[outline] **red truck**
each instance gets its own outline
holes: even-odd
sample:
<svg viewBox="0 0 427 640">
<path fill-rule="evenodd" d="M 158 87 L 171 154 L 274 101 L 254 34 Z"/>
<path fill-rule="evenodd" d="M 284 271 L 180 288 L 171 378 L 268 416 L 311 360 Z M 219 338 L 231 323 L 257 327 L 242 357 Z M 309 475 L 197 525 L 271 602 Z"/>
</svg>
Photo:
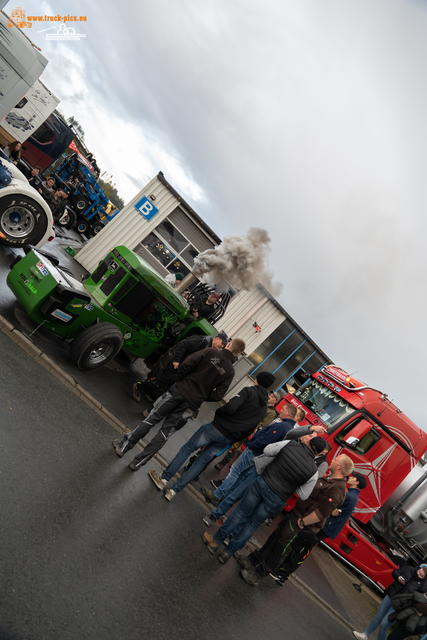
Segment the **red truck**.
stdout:
<svg viewBox="0 0 427 640">
<path fill-rule="evenodd" d="M 385 589 L 392 581 L 391 572 L 401 561 L 417 565 L 427 559 L 427 466 L 423 469 L 423 456 L 427 450 L 427 434 L 419 428 L 389 400 L 386 394 L 363 383 L 336 366 L 328 365 L 317 372 L 294 394 L 286 394 L 278 409 L 286 402 L 302 407 L 306 412 L 306 423 L 324 425 L 327 429 L 326 439 L 331 443 L 333 457 L 345 452 L 354 462 L 356 471 L 367 476 L 367 487 L 360 494 L 358 508 L 335 540 L 325 540 L 329 547 L 346 561 L 369 578 L 379 589 Z"/>
</svg>

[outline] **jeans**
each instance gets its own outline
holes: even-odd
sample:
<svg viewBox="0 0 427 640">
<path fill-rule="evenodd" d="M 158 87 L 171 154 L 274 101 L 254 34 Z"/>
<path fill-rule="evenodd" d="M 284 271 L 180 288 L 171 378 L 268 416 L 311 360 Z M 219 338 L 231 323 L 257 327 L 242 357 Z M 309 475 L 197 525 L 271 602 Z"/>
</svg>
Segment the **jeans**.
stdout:
<svg viewBox="0 0 427 640">
<path fill-rule="evenodd" d="M 253 460 L 255 456 L 248 446 L 243 453 L 232 466 L 228 474 L 221 485 L 213 492 L 217 499 L 221 499 L 229 491 L 234 487 L 235 483 L 239 481 L 247 469 L 251 468 L 254 464 Z"/>
<path fill-rule="evenodd" d="M 233 540 L 226 548 L 226 553 L 230 556 L 242 548 L 264 521 L 281 509 L 286 501 L 275 494 L 269 487 L 262 477 L 258 476 L 248 489 L 237 507 L 232 513 L 227 520 L 219 529 L 213 537 L 217 544 L 221 544 L 228 536 L 231 532 L 235 536 Z"/>
<path fill-rule="evenodd" d="M 365 630 L 365 634 L 369 636 L 374 631 L 375 631 L 379 625 L 380 629 L 378 633 L 377 640 L 385 640 L 386 638 L 388 629 L 393 623 L 389 622 L 388 619 L 389 615 L 394 611 L 393 607 L 391 605 L 391 600 L 389 595 L 386 595 L 381 603 L 379 607 L 376 615 Z"/>
<path fill-rule="evenodd" d="M 240 477 L 240 482 L 229 491 L 226 496 L 212 512 L 213 516 L 218 519 L 228 511 L 244 494 L 249 487 L 258 476 L 255 466 L 253 465 L 246 470 Z"/>
<path fill-rule="evenodd" d="M 184 464 L 191 454 L 203 447 L 205 448 L 192 465 L 170 488 L 176 492 L 182 491 L 184 487 L 201 473 L 207 463 L 214 458 L 217 453 L 221 451 L 230 444 L 230 440 L 221 434 L 211 423 L 207 423 L 198 429 L 194 435 L 183 446 L 162 474 L 162 479 L 169 481 Z"/>
</svg>

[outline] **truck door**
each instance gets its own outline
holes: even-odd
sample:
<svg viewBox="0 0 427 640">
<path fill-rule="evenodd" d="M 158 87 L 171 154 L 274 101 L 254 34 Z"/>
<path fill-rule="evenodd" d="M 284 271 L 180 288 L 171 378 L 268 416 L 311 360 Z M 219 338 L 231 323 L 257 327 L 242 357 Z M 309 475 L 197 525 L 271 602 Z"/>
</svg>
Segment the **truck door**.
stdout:
<svg viewBox="0 0 427 640">
<path fill-rule="evenodd" d="M 334 440 L 338 447 L 335 456 L 345 452 L 354 462 L 356 471 L 364 475 L 367 480 L 367 487 L 360 493 L 358 506 L 355 517 L 364 522 L 368 521 L 390 494 L 392 486 L 400 484 L 401 478 L 397 470 L 407 457 L 407 453 L 403 450 L 392 436 L 383 429 L 382 425 L 373 420 L 369 415 L 357 414 L 334 435 Z"/>
</svg>

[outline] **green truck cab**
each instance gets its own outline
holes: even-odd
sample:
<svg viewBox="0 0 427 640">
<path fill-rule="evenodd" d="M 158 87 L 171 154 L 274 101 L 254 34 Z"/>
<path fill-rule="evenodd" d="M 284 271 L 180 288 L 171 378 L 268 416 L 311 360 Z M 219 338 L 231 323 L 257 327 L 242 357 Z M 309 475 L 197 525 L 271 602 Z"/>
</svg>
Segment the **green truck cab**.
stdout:
<svg viewBox="0 0 427 640">
<path fill-rule="evenodd" d="M 178 341 L 193 335 L 216 335 L 218 331 L 205 319 L 198 319 L 191 315 L 189 303 L 178 293 L 151 267 L 135 253 L 123 246 L 118 246 L 109 253 L 83 284 L 61 269 L 45 256 L 34 249 L 13 263 L 7 278 L 7 284 L 31 319 L 39 325 L 50 330 L 66 341 L 71 341 L 70 361 L 84 372 L 99 368 L 114 358 L 121 349 L 136 357 L 145 359 L 157 352 L 159 356 Z"/>
</svg>

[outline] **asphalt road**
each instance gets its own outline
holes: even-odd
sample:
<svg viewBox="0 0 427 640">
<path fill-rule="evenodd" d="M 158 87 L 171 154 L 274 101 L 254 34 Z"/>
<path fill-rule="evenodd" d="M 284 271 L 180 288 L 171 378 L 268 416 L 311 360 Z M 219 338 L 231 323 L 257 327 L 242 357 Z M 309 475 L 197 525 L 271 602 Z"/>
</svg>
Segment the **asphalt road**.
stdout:
<svg viewBox="0 0 427 640">
<path fill-rule="evenodd" d="M 108 423 L 4 334 L 0 331 L 0 412 L 3 459 L 0 471 L 2 525 L 0 531 L 1 576 L 0 629 L 15 640 L 139 639 L 149 637 L 155 640 L 196 639 L 252 639 L 275 640 L 279 637 L 306 640 L 314 638 L 350 640 L 352 635 L 291 583 L 281 588 L 268 579 L 257 589 L 248 586 L 241 580 L 237 563 L 232 559 L 225 567 L 209 554 L 200 537 L 205 528 L 201 520 L 206 511 L 185 491 L 169 504 L 150 481 L 145 470 L 133 474 L 127 468 L 127 461 L 118 459 L 110 444 L 117 433 Z"/>
</svg>

